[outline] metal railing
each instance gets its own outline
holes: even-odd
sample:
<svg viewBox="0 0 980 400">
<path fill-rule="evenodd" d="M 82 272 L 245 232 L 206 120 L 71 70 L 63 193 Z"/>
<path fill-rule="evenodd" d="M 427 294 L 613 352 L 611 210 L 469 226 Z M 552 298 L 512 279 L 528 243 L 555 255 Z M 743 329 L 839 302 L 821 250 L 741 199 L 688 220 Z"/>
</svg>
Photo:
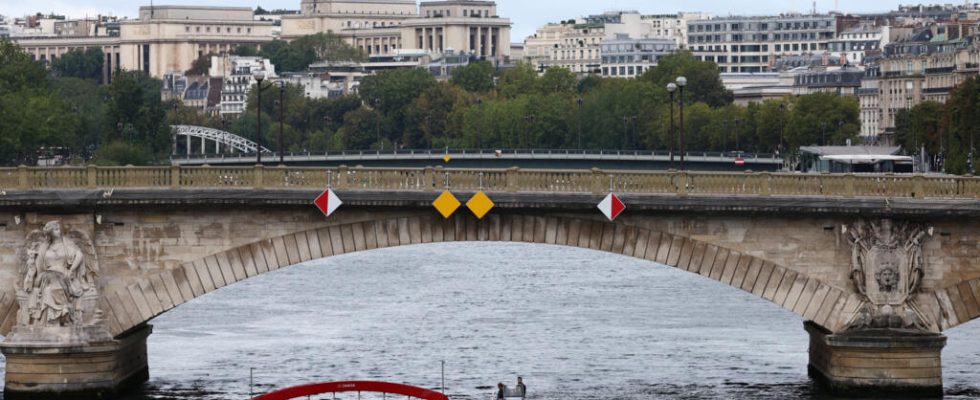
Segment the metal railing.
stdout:
<svg viewBox="0 0 980 400">
<path fill-rule="evenodd" d="M 346 190 L 397 191 L 483 190 L 489 192 L 582 193 L 602 194 L 611 191 L 628 194 L 720 195 L 907 198 L 980 199 L 980 178 L 971 176 L 892 174 L 834 174 L 685 172 L 673 171 L 639 172 L 635 171 L 504 169 L 384 168 L 345 167 L 329 168 L 273 167 L 190 167 L 174 166 L 152 167 L 90 167 L 32 167 L 0 168 L 0 191 L 57 189 L 132 188 L 183 189 L 208 188 L 279 189 L 320 189 L 329 187 Z"/>
</svg>

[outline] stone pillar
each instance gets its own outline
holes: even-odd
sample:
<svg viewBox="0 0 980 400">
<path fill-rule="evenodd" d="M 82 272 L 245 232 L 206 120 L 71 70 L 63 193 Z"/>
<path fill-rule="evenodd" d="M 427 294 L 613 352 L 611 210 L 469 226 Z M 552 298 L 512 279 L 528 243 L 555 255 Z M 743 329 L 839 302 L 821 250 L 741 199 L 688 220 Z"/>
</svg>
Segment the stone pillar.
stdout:
<svg viewBox="0 0 980 400">
<path fill-rule="evenodd" d="M 4 398 L 8 400 L 25 399 L 84 399 L 111 398 L 148 380 L 149 376 L 146 351 L 146 339 L 153 329 L 147 325 L 116 339 L 105 336 L 100 332 L 84 328 L 74 329 L 70 332 L 51 332 L 47 334 L 39 334 L 32 329 L 14 333 L 0 347 L 6 359 Z M 59 336 L 62 341 L 32 342 L 30 338 L 47 337 Z M 18 334 L 29 336 L 22 340 L 15 340 Z"/>
<path fill-rule="evenodd" d="M 941 397 L 943 393 L 941 352 L 946 343 L 946 337 L 940 334 L 909 330 L 887 329 L 872 329 L 833 334 L 808 320 L 804 327 L 810 335 L 809 359 L 808 372 L 811 377 L 837 395 L 865 395 L 911 397 Z"/>
</svg>

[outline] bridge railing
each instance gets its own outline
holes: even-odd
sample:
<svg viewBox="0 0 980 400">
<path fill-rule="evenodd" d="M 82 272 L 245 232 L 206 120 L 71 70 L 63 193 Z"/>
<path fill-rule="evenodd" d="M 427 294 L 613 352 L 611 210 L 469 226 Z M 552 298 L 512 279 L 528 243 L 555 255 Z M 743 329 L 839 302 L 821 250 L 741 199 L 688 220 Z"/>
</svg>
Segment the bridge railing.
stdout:
<svg viewBox="0 0 980 400">
<path fill-rule="evenodd" d="M 349 190 L 398 191 L 479 190 L 490 192 L 544 192 L 601 194 L 609 191 L 631 194 L 796 196 L 818 196 L 974 199 L 980 198 L 980 178 L 969 176 L 876 174 L 722 173 L 718 172 L 638 171 L 503 169 L 387 168 L 340 167 L 334 168 L 254 167 L 190 167 L 174 166 L 152 167 L 22 167 L 0 169 L 0 190 L 76 189 L 91 188 L 207 188 L 318 189 L 329 186 Z"/>
</svg>

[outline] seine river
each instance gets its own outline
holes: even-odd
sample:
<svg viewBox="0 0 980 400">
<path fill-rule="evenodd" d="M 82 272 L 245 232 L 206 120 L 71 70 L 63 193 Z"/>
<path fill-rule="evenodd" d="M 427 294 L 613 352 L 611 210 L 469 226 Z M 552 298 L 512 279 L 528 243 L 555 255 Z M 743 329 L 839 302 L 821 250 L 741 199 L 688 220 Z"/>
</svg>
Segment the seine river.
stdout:
<svg viewBox="0 0 980 400">
<path fill-rule="evenodd" d="M 149 344 L 151 380 L 137 399 L 248 399 L 250 368 L 254 368 L 256 392 L 313 381 L 356 380 L 385 380 L 432 388 L 440 387 L 440 364 L 444 360 L 446 393 L 453 399 L 491 399 L 495 383 L 513 384 L 518 374 L 525 378 L 531 399 L 554 400 L 620 399 L 828 399 L 813 388 L 806 374 L 808 337 L 799 317 L 765 301 L 701 277 L 640 260 L 573 248 L 522 244 L 462 243 L 412 246 L 340 256 L 267 274 L 198 299 L 156 319 Z M 947 399 L 980 398 L 980 323 L 951 330 L 944 358 Z"/>
</svg>

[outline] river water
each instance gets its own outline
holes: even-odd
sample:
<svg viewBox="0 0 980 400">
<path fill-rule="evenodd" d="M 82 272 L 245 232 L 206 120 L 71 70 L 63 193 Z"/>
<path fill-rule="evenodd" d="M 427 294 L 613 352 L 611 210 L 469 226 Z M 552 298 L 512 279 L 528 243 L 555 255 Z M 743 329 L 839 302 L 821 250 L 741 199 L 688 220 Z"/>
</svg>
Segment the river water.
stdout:
<svg viewBox="0 0 980 400">
<path fill-rule="evenodd" d="M 825 399 L 806 378 L 808 336 L 803 330 L 801 318 L 768 302 L 705 278 L 645 261 L 581 249 L 539 245 L 491 243 L 454 243 L 403 247 L 339 256 L 266 274 L 197 299 L 154 320 L 149 345 L 151 380 L 134 399 L 247 399 L 251 367 L 257 392 L 308 382 L 343 380 L 383 380 L 439 389 L 441 361 L 445 361 L 445 391 L 454 399 L 490 399 L 497 381 L 512 384 L 518 374 L 524 377 L 533 400 L 637 399 Z M 951 330 L 944 358 L 947 398 L 980 398 L 980 323 Z"/>
</svg>

